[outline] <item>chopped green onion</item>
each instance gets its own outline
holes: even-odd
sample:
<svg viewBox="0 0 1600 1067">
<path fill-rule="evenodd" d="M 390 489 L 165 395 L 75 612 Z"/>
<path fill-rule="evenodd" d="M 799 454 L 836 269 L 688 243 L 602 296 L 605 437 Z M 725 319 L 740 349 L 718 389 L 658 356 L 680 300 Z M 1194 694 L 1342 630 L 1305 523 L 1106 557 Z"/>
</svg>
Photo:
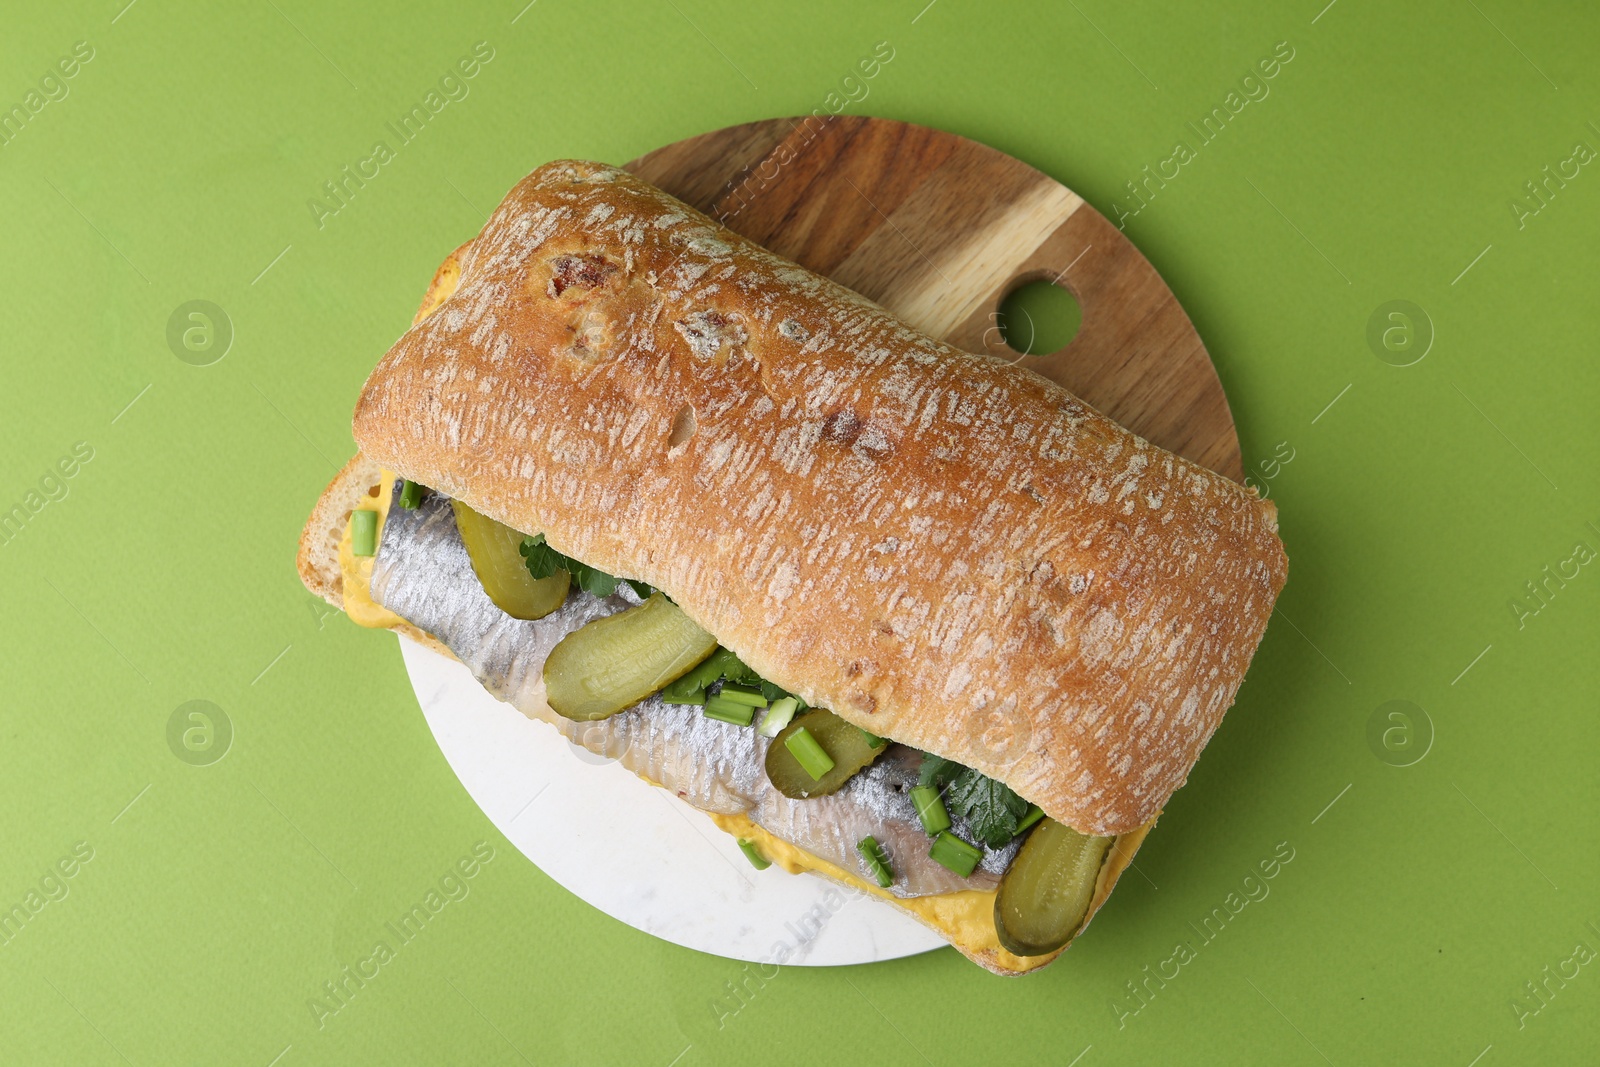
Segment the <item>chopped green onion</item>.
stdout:
<svg viewBox="0 0 1600 1067">
<path fill-rule="evenodd" d="M 911 796 L 918 816 L 926 832 L 935 836 L 950 828 L 951 822 L 938 789 L 931 785 L 918 785 L 911 790 Z"/>
<path fill-rule="evenodd" d="M 660 695 L 664 703 L 679 705 L 704 706 L 707 700 L 707 696 L 702 688 L 682 684 L 683 678 L 661 689 Z"/>
<path fill-rule="evenodd" d="M 730 683 L 724 683 L 718 695 L 723 699 L 747 705 L 753 708 L 764 708 L 768 706 L 768 700 L 758 692 L 752 689 Z"/>
<path fill-rule="evenodd" d="M 936 837 L 930 849 L 929 856 L 936 862 L 964 878 L 971 876 L 983 854 L 979 848 L 954 835 L 948 830 L 944 830 Z"/>
<path fill-rule="evenodd" d="M 377 511 L 369 509 L 359 509 L 351 513 L 352 554 L 358 557 L 371 557 L 375 555 L 377 544 Z"/>
<path fill-rule="evenodd" d="M 399 501 L 401 507 L 408 510 L 415 510 L 420 505 L 423 489 L 422 484 L 409 480 L 403 480 Z"/>
<path fill-rule="evenodd" d="M 799 707 L 799 700 L 793 696 L 778 698 L 772 702 L 765 715 L 759 728 L 760 735 L 770 738 L 775 737 L 792 719 Z"/>
<path fill-rule="evenodd" d="M 727 700 L 716 694 L 705 697 L 704 712 L 706 717 L 740 726 L 750 726 L 753 721 L 755 709 L 749 705 Z"/>
<path fill-rule="evenodd" d="M 870 747 L 875 749 L 883 747 L 887 743 L 884 738 L 862 728 L 858 728 Z"/>
<path fill-rule="evenodd" d="M 881 846 L 874 837 L 869 835 L 861 840 L 857 845 L 857 851 L 865 861 L 874 879 L 881 888 L 887 888 L 893 883 L 893 875 Z"/>
<path fill-rule="evenodd" d="M 835 766 L 835 762 L 806 727 L 800 727 L 785 740 L 786 747 L 813 780 L 819 780 Z"/>
<path fill-rule="evenodd" d="M 1036 804 L 1031 806 L 1017 825 L 1016 834 L 1020 834 L 1031 827 L 1043 818 L 1044 814 L 1041 808 Z"/>
<path fill-rule="evenodd" d="M 771 864 L 761 853 L 753 840 L 740 838 L 738 842 L 739 847 L 754 868 L 758 870 L 767 869 Z"/>
</svg>

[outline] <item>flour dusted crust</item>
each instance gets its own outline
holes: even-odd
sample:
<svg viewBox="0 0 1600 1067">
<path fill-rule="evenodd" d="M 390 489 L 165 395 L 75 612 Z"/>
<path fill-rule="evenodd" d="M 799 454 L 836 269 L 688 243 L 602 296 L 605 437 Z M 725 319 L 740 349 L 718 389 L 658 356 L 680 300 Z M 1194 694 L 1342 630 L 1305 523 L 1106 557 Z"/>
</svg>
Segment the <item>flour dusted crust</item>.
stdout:
<svg viewBox="0 0 1600 1067">
<path fill-rule="evenodd" d="M 355 412 L 354 435 L 369 460 L 439 489 L 600 569 L 655 584 L 762 675 L 876 733 L 975 766 L 1083 833 L 1121 833 L 1148 822 L 1183 780 L 1235 695 L 1287 574 L 1273 506 L 1237 484 L 1142 441 L 1041 376 L 990 357 L 967 354 L 914 331 L 865 298 L 760 248 L 623 170 L 591 162 L 553 161 L 521 181 L 459 257 L 459 281 L 445 302 L 397 341 L 367 381 Z"/>
</svg>

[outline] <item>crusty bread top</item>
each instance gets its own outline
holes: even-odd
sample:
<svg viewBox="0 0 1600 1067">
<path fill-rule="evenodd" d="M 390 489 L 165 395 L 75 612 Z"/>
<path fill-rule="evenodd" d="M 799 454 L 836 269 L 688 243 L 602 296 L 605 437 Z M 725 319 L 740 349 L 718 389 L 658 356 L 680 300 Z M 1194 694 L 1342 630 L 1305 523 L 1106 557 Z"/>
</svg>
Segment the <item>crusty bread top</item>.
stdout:
<svg viewBox="0 0 1600 1067">
<path fill-rule="evenodd" d="M 863 297 L 768 252 L 624 171 L 592 162 L 553 161 L 516 185 L 461 257 L 461 281 L 440 310 L 406 332 L 371 374 L 356 408 L 353 433 L 366 455 L 606 571 L 654 584 L 765 677 L 875 732 L 978 768 L 1084 833 L 1125 833 L 1147 822 L 1180 784 L 1233 699 L 1287 573 L 1273 506 L 1237 484 L 1142 441 L 1041 376 L 988 356 L 973 356 L 915 332 Z"/>
</svg>

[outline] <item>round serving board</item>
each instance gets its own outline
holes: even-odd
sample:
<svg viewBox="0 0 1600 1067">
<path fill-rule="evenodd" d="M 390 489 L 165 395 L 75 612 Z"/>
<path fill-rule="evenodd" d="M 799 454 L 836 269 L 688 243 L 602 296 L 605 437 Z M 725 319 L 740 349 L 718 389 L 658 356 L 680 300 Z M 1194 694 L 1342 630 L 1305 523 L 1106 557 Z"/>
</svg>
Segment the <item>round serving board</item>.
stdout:
<svg viewBox="0 0 1600 1067">
<path fill-rule="evenodd" d="M 1112 224 L 1063 185 L 1014 158 L 960 136 L 883 118 L 838 117 L 768 120 L 728 128 L 667 145 L 625 165 L 628 169 L 767 247 L 872 298 L 912 325 L 970 351 L 998 354 L 1047 376 L 1149 440 L 1238 480 L 1243 473 L 1230 410 L 1210 359 L 1183 310 L 1152 266 Z M 758 872 L 706 816 L 613 763 L 594 756 L 489 695 L 462 664 L 401 639 L 407 670 L 434 737 L 467 790 L 504 835 L 546 874 L 592 905 L 635 928 L 690 948 L 747 961 L 831 966 L 890 959 L 938 947 L 944 941 L 890 905 L 816 877 L 792 877 L 775 867 Z M 1081 328 L 1065 350 L 1025 357 L 1007 348 L 996 325 L 1000 301 L 1015 287 L 1036 279 L 1048 279 L 1072 291 L 1082 310 Z"/>
</svg>

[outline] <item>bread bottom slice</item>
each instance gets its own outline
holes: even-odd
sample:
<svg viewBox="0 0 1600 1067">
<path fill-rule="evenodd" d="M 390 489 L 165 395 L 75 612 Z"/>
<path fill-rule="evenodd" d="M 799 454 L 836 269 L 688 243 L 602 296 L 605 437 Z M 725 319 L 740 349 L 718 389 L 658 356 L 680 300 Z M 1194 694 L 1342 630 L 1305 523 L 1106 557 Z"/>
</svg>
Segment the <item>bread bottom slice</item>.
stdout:
<svg viewBox="0 0 1600 1067">
<path fill-rule="evenodd" d="M 358 507 L 369 507 L 385 515 L 391 495 L 387 490 L 392 476 L 358 452 L 332 480 L 315 506 L 300 539 L 297 564 L 304 586 L 365 627 L 391 630 L 454 659 L 450 649 L 429 634 L 372 601 L 369 592 L 372 559 L 355 557 L 349 550 L 349 514 Z M 1052 962 L 1065 948 L 1043 956 L 1020 957 L 1000 946 L 993 922 L 995 891 L 972 890 L 912 898 L 897 897 L 765 830 L 743 815 L 707 813 L 715 824 L 735 837 L 753 840 L 770 861 L 792 874 L 812 873 L 890 902 L 939 934 L 972 961 L 999 975 L 1018 975 L 1035 971 Z M 1152 826 L 1155 819 L 1138 829 L 1119 836 L 1099 873 L 1095 893 L 1085 925 L 1101 907 Z"/>
</svg>

